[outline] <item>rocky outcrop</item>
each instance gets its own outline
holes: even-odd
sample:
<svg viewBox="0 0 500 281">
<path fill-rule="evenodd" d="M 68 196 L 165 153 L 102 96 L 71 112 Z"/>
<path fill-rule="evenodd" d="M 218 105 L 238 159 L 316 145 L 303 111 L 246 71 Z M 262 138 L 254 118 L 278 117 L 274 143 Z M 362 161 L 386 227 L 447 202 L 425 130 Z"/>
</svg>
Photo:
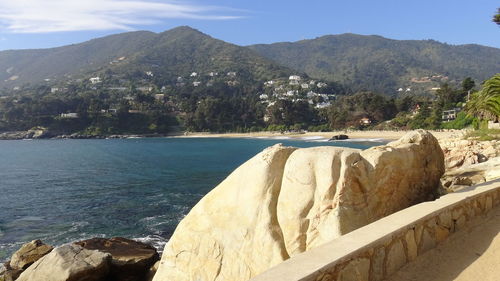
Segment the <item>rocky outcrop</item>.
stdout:
<svg viewBox="0 0 500 281">
<path fill-rule="evenodd" d="M 500 157 L 496 157 L 490 159 L 486 162 L 470 165 L 463 166 L 457 169 L 448 170 L 441 178 L 441 182 L 447 193 L 448 192 L 453 192 L 458 191 L 466 187 L 489 181 L 495 180 L 500 178 Z"/>
<path fill-rule="evenodd" d="M 192 209 L 187 217 L 181 221 L 165 248 L 159 268 L 153 280 L 174 280 L 178 281 L 187 280 L 247 280 L 256 274 L 288 258 L 288 255 L 284 247 L 282 234 L 277 221 L 276 212 L 277 199 L 280 191 L 283 172 L 286 161 L 295 148 L 285 147 L 277 145 L 267 149 L 254 157 L 238 168 L 217 187 L 209 193 Z"/>
<path fill-rule="evenodd" d="M 107 275 L 109 271 L 109 265 L 111 257 L 109 254 L 94 250 L 88 250 L 74 244 L 70 244 L 56 248 L 29 267 L 21 274 L 17 281 L 102 281 Z"/>
<path fill-rule="evenodd" d="M 52 252 L 53 247 L 36 240 L 25 244 L 12 256 L 10 261 L 0 266 L 0 281 L 28 280 L 37 281 L 56 281 L 60 280 L 97 281 L 144 281 L 152 279 L 158 267 L 159 256 L 155 248 L 147 244 L 124 238 L 117 237 L 109 239 L 101 238 L 93 238 L 57 248 Z"/>
<path fill-rule="evenodd" d="M 35 127 L 27 131 L 19 131 L 1 132 L 0 135 L 0 140 L 10 140 L 31 139 L 36 139 L 49 138 L 53 136 L 51 132 L 49 132 L 47 128 L 41 127 Z"/>
<path fill-rule="evenodd" d="M 497 140 L 487 141 L 467 140 L 460 138 L 452 138 L 439 141 L 445 156 L 446 173 L 442 177 L 441 181 L 443 188 L 443 193 L 458 191 L 465 187 L 500 178 L 500 141 Z"/>
<path fill-rule="evenodd" d="M 50 252 L 53 248 L 52 246 L 44 244 L 39 240 L 35 240 L 25 244 L 17 251 L 12 255 L 11 260 L 2 265 L 0 269 L 0 281 L 13 281 L 17 279 L 25 269 L 38 260 Z"/>
<path fill-rule="evenodd" d="M 166 246 L 154 281 L 200 281 L 247 280 L 261 272 L 294 255 L 321 244 L 385 216 L 414 204 L 433 198 L 439 185 L 439 179 L 444 171 L 443 154 L 436 139 L 430 133 L 419 131 L 409 134 L 398 141 L 364 151 L 332 147 L 322 147 L 301 149 L 279 146 L 268 148 L 245 163 L 202 199 L 181 222 Z"/>
<path fill-rule="evenodd" d="M 111 260 L 109 280 L 124 281 L 141 281 L 154 263 L 159 260 L 159 256 L 155 248 L 145 244 L 128 239 L 119 237 L 118 237 L 108 239 L 104 238 L 94 238 L 74 243 L 88 250 L 97 250 L 111 255 Z"/>
<path fill-rule="evenodd" d="M 349 232 L 407 207 L 436 197 L 440 177 L 444 171 L 442 154 L 431 152 L 440 150 L 433 136 L 427 133 L 408 135 L 399 141 L 383 146 L 375 147 L 361 152 L 354 150 L 332 147 L 320 147 L 296 150 L 290 157 L 285 167 L 285 174 L 278 202 L 278 220 L 283 233 L 287 252 L 292 256 L 325 243 Z"/>
<path fill-rule="evenodd" d="M 35 240 L 30 242 L 23 245 L 19 250 L 15 252 L 11 258 L 10 263 L 10 267 L 16 269 L 25 270 L 29 266 L 50 252 L 53 248 L 52 246 L 44 244 L 41 240 Z"/>
<path fill-rule="evenodd" d="M 500 141 L 487 141 L 467 140 L 460 138 L 453 138 L 451 139 L 444 139 L 440 141 L 440 144 L 444 153 L 445 159 L 445 166 L 447 170 L 456 169 L 462 167 L 485 162 L 490 158 L 500 156 Z"/>
</svg>

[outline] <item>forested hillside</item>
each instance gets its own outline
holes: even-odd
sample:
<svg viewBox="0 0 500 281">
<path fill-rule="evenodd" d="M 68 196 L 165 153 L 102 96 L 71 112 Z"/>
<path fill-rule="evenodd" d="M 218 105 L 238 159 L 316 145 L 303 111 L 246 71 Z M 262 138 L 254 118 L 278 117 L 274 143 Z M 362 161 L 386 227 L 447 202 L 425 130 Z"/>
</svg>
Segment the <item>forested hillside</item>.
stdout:
<svg viewBox="0 0 500 281">
<path fill-rule="evenodd" d="M 442 83 L 459 82 L 467 77 L 471 77 L 477 81 L 482 81 L 492 76 L 500 70 L 500 49 L 476 45 L 450 45 L 431 40 L 393 40 L 377 36 L 367 36 L 351 34 L 325 36 L 310 40 L 301 41 L 249 46 L 252 50 L 277 62 L 315 78 L 342 83 L 354 91 L 363 90 L 370 90 L 391 95 L 402 94 L 429 94 Z"/>
</svg>

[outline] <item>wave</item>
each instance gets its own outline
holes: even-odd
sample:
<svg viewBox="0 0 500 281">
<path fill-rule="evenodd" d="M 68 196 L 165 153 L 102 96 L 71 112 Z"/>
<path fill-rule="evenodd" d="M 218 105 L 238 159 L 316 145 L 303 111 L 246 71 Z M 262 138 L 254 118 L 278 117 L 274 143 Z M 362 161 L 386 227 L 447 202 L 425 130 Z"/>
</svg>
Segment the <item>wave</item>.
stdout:
<svg viewBox="0 0 500 281">
<path fill-rule="evenodd" d="M 132 238 L 132 240 L 146 244 L 147 244 L 153 247 L 157 250 L 160 255 L 163 251 L 165 245 L 168 241 L 168 239 L 166 239 L 158 235 L 149 235 L 145 237 Z"/>
<path fill-rule="evenodd" d="M 340 140 L 336 140 L 334 141 L 345 142 L 375 142 L 380 143 L 389 142 L 389 140 L 381 138 L 351 138 L 353 139 Z"/>
<path fill-rule="evenodd" d="M 301 137 L 297 139 L 307 141 L 318 140 L 328 140 L 327 138 L 320 136 L 307 136 L 305 137 Z"/>
<path fill-rule="evenodd" d="M 331 141 L 327 138 L 325 138 L 321 139 L 310 140 L 307 142 L 327 142 Z"/>
</svg>

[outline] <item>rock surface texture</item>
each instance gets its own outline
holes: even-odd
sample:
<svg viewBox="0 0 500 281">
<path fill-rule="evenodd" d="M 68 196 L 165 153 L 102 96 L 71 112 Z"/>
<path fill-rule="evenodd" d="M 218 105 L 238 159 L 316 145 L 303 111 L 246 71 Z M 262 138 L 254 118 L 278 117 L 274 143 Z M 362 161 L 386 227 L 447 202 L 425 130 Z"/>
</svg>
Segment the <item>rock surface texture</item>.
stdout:
<svg viewBox="0 0 500 281">
<path fill-rule="evenodd" d="M 463 166 L 467 166 L 479 163 L 486 162 L 488 159 L 500 156 L 500 141 L 495 140 L 489 141 L 465 140 L 461 138 L 453 138 L 449 139 L 445 139 L 440 142 L 445 156 L 445 166 L 447 170 L 457 169 Z"/>
<path fill-rule="evenodd" d="M 453 138 L 440 141 L 445 157 L 446 172 L 442 177 L 441 181 L 445 193 L 457 191 L 469 186 L 500 178 L 500 140 L 487 141 L 467 140 L 459 138 Z"/>
<path fill-rule="evenodd" d="M 97 250 L 111 255 L 111 262 L 109 280 L 124 281 L 141 281 L 154 263 L 159 260 L 159 255 L 154 247 L 129 239 L 118 237 L 108 239 L 104 238 L 94 238 L 74 243 L 88 250 Z"/>
<path fill-rule="evenodd" d="M 384 146 L 375 147 L 364 151 L 333 147 L 322 147 L 299 149 L 277 145 L 265 150 L 245 163 L 202 199 L 181 222 L 166 246 L 154 281 L 234 281 L 247 280 L 292 256 L 317 246 L 376 220 L 414 204 L 430 199 L 437 193 L 440 178 L 444 171 L 443 153 L 436 139 L 428 132 L 419 131 L 410 133 L 401 139 Z"/>
<path fill-rule="evenodd" d="M 11 258 L 10 265 L 12 268 L 24 270 L 39 259 L 52 251 L 53 247 L 49 245 L 44 244 L 41 240 L 35 240 L 30 242 L 23 245 L 19 250 L 15 252 Z"/>
<path fill-rule="evenodd" d="M 111 256 L 108 254 L 93 250 L 88 250 L 74 244 L 72 245 L 66 245 L 56 248 L 46 255 L 30 266 L 19 276 L 18 281 L 95 281 L 104 280 L 108 273 Z"/>
</svg>

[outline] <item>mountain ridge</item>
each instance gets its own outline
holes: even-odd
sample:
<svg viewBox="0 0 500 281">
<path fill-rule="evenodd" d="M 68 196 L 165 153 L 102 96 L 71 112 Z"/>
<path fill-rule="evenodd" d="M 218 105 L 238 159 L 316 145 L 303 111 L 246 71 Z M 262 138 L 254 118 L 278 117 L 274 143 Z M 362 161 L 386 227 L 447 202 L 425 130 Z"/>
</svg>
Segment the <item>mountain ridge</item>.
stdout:
<svg viewBox="0 0 500 281">
<path fill-rule="evenodd" d="M 272 77 L 272 72 L 289 75 L 292 71 L 269 61 L 252 50 L 216 39 L 199 31 L 186 26 L 182 26 L 159 33 L 140 31 L 122 33 L 94 39 L 82 43 L 54 48 L 11 51 L 0 51 L 0 87 L 14 87 L 29 83 L 38 83 L 51 80 L 60 80 L 64 78 L 88 78 L 88 76 L 95 75 L 105 70 L 128 72 L 138 69 L 145 70 L 148 59 L 161 62 L 156 72 L 171 74 L 166 79 L 173 79 L 175 74 L 186 68 L 196 69 L 198 64 L 204 66 L 200 68 L 210 68 L 210 62 L 206 62 L 206 57 L 222 57 L 227 54 L 227 63 L 219 62 L 219 66 L 226 65 L 230 68 L 238 68 L 243 72 L 251 72 L 249 75 L 259 71 L 265 73 L 261 75 L 256 73 L 257 79 L 264 79 L 268 75 Z M 239 62 L 243 67 L 237 67 Z M 129 69 L 122 67 L 126 65 Z"/>
<path fill-rule="evenodd" d="M 400 40 L 387 38 L 379 35 L 364 35 L 349 33 L 334 35 L 325 35 L 312 39 L 306 39 L 293 42 L 282 42 L 241 46 L 217 39 L 188 26 L 180 26 L 163 32 L 137 31 L 115 34 L 75 44 L 53 48 L 0 51 L 0 88 L 11 89 L 21 85 L 41 83 L 45 81 L 84 78 L 101 73 L 107 70 L 124 72 L 145 71 L 153 65 L 162 79 L 171 81 L 179 74 L 186 75 L 189 70 L 212 71 L 236 71 L 249 77 L 249 83 L 291 74 L 307 75 L 313 78 L 344 84 L 353 91 L 370 90 L 391 95 L 398 94 L 397 89 L 410 89 L 417 93 L 427 92 L 445 82 L 457 83 L 466 77 L 471 77 L 479 82 L 491 76 L 500 69 L 500 49 L 474 44 L 451 45 L 433 40 Z"/>
<path fill-rule="evenodd" d="M 422 90 L 427 90 L 447 81 L 457 82 L 469 76 L 477 80 L 481 81 L 495 74 L 500 68 L 500 49 L 475 44 L 451 45 L 433 40 L 402 40 L 390 39 L 377 35 L 361 35 L 349 33 L 337 35 L 329 35 L 293 42 L 282 42 L 270 44 L 260 44 L 247 46 L 262 55 L 298 71 L 302 71 L 312 77 L 342 83 L 355 91 L 364 90 L 371 90 L 391 94 L 395 94 L 397 88 L 413 86 L 419 88 L 423 85 L 414 85 L 411 80 L 431 76 L 441 76 L 450 78 L 442 81 L 435 81 Z"/>
</svg>

